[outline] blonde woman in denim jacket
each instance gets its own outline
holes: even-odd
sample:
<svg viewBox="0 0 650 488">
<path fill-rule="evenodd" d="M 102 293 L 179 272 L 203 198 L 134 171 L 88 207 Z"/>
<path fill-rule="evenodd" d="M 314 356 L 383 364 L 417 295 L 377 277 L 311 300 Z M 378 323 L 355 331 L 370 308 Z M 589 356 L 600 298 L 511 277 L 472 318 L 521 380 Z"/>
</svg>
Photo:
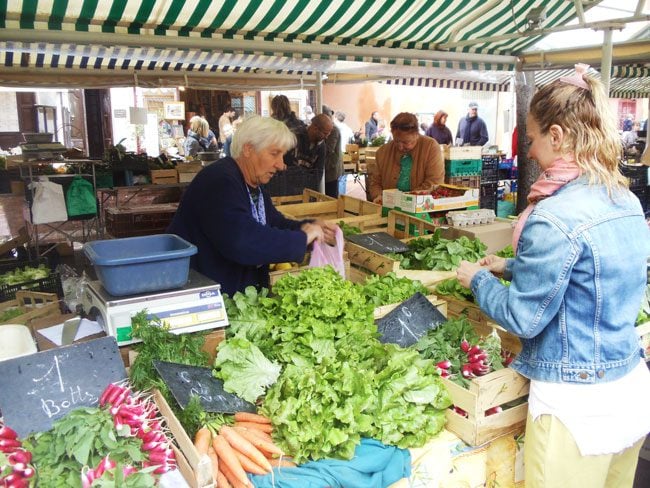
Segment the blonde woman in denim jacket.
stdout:
<svg viewBox="0 0 650 488">
<path fill-rule="evenodd" d="M 553 488 L 632 487 L 640 448 L 650 428 L 650 374 L 643 360 L 643 352 L 634 326 L 646 285 L 646 268 L 650 250 L 650 233 L 639 201 L 627 188 L 627 183 L 618 168 L 620 142 L 602 85 L 585 74 L 587 66 L 576 65 L 576 75 L 556 81 L 538 91 L 532 99 L 527 122 L 528 156 L 539 164 L 543 172 L 530 191 L 528 208 L 521 214 L 513 237 L 514 260 L 489 256 L 476 263 L 463 262 L 457 271 L 460 282 L 471 289 L 480 307 L 499 324 L 522 339 L 522 352 L 510 366 L 531 380 L 525 442 L 525 487 Z M 512 281 L 509 287 L 501 284 L 494 273 Z"/>
</svg>

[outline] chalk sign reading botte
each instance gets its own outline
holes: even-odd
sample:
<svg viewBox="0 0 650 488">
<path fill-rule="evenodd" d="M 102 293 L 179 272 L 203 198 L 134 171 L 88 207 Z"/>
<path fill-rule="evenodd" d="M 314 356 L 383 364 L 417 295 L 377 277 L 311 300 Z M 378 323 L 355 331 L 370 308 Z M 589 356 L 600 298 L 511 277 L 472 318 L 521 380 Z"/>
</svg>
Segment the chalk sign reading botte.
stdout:
<svg viewBox="0 0 650 488">
<path fill-rule="evenodd" d="M 381 254 L 390 253 L 399 253 L 408 251 L 409 247 L 405 243 L 385 232 L 377 232 L 373 233 L 351 235 L 347 237 L 348 240 L 365 248 Z"/>
<path fill-rule="evenodd" d="M 447 320 L 446 318 L 425 296 L 418 292 L 398 306 L 386 315 L 376 321 L 378 329 L 381 335 L 379 339 L 382 343 L 394 343 L 404 347 L 408 347 L 414 344 L 430 330 L 434 329 Z"/>
<path fill-rule="evenodd" d="M 127 374 L 114 336 L 101 338 L 11 359 L 0 361 L 0 408 L 6 424 L 18 432 L 19 436 L 23 437 L 32 432 L 42 432 L 50 429 L 54 421 L 66 415 L 75 408 L 97 406 L 99 398 L 108 384 L 125 379 Z"/>
<path fill-rule="evenodd" d="M 214 377 L 210 368 L 199 367 L 161 361 L 154 361 L 154 366 L 167 385 L 180 406 L 185 408 L 193 395 L 198 396 L 201 404 L 206 412 L 233 413 L 240 411 L 247 412 L 256 412 L 255 406 L 235 395 L 224 390 L 222 381 Z"/>
</svg>

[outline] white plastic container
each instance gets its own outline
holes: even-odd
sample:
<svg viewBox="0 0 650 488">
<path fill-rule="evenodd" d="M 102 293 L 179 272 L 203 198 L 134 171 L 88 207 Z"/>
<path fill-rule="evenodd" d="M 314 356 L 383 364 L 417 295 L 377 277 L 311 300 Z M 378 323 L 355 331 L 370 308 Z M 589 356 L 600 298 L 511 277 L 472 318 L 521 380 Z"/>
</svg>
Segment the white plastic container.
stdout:
<svg viewBox="0 0 650 488">
<path fill-rule="evenodd" d="M 0 325 L 0 361 L 20 356 L 36 353 L 37 349 L 28 326 L 16 324 Z"/>
</svg>

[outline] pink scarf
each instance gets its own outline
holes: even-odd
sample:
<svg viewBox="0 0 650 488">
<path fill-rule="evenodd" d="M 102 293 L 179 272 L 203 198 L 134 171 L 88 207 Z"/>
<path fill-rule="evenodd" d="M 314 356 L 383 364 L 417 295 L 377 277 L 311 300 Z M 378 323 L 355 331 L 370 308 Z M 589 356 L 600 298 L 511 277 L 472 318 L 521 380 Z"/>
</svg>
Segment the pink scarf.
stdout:
<svg viewBox="0 0 650 488">
<path fill-rule="evenodd" d="M 580 171 L 575 161 L 566 161 L 562 158 L 558 158 L 553 162 L 549 168 L 542 172 L 536 182 L 532 185 L 527 198 L 529 204 L 519 217 L 518 221 L 514 229 L 513 234 L 512 247 L 516 255 L 518 242 L 526 221 L 533 210 L 537 202 L 553 194 L 562 187 L 579 176 Z"/>
</svg>

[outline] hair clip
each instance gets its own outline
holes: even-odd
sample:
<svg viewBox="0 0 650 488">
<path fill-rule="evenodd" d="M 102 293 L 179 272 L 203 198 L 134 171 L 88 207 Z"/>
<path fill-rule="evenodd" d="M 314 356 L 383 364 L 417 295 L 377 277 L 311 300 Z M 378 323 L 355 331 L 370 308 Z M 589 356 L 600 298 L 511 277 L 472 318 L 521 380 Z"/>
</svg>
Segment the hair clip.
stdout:
<svg viewBox="0 0 650 488">
<path fill-rule="evenodd" d="M 583 77 L 587 72 L 590 66 L 582 63 L 575 64 L 575 72 L 572 76 L 566 77 L 561 77 L 559 81 L 566 83 L 588 90 L 591 89 L 588 83 L 584 79 Z"/>
</svg>

